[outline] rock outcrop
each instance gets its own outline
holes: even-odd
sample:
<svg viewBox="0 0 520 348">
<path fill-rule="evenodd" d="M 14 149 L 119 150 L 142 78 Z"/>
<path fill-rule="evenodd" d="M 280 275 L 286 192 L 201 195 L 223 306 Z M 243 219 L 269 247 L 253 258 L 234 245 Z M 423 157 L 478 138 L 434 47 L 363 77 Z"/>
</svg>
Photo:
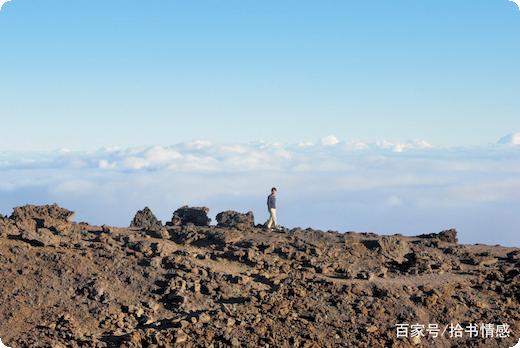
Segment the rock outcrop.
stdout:
<svg viewBox="0 0 520 348">
<path fill-rule="evenodd" d="M 252 215 L 224 212 L 218 219 L 220 226 L 208 226 L 207 208 L 183 208 L 174 215 L 177 223 L 161 228 L 168 233 L 152 235 L 147 232 L 150 213 L 140 214 L 139 223 L 147 227 L 131 228 L 101 227 L 67 222 L 77 233 L 65 234 L 47 227 L 68 221 L 70 214 L 54 206 L 16 209 L 12 219 L 0 217 L 0 324 L 0 336 L 6 345 L 13 348 L 42 347 L 359 347 L 511 347 L 518 341 L 520 330 L 520 249 L 495 246 L 456 244 L 453 233 L 433 234 L 427 237 L 381 236 L 370 233 L 337 233 L 295 228 L 283 233 L 252 227 Z M 502 338 L 471 337 L 463 331 L 462 337 L 450 337 L 449 332 L 434 339 L 425 331 L 418 337 L 396 337 L 396 324 L 426 325 L 439 324 L 441 332 L 450 324 L 477 324 L 508 325 Z"/>
<path fill-rule="evenodd" d="M 221 227 L 230 228 L 234 228 L 238 230 L 245 230 L 250 229 L 254 227 L 254 217 L 253 212 L 250 211 L 244 214 L 234 211 L 225 211 L 220 213 L 216 215 L 217 226 Z"/>
<path fill-rule="evenodd" d="M 402 263 L 406 261 L 406 257 L 411 251 L 410 247 L 407 241 L 395 236 L 384 236 L 377 239 L 371 240 L 365 240 L 364 243 L 370 250 L 375 250 L 385 257 L 392 261 L 399 263 Z"/>
<path fill-rule="evenodd" d="M 209 208 L 205 207 L 194 207 L 184 206 L 174 211 L 171 221 L 168 225 L 175 226 L 193 224 L 196 226 L 209 226 L 211 220 L 208 216 Z"/>
<path fill-rule="evenodd" d="M 131 228 L 138 228 L 149 231 L 160 231 L 163 226 L 161 221 L 157 219 L 151 210 L 147 206 L 143 210 L 139 210 L 135 215 L 130 225 Z"/>
<path fill-rule="evenodd" d="M 46 246 L 59 246 L 62 239 L 50 230 L 46 228 L 39 228 L 37 231 L 23 230 L 20 235 L 20 239 L 32 245 L 41 247 Z"/>
<path fill-rule="evenodd" d="M 457 231 L 454 229 L 448 229 L 450 230 L 445 230 L 438 233 L 424 234 L 418 236 L 418 237 L 428 239 L 437 239 L 441 241 L 452 243 L 456 243 L 458 242 L 457 235 Z"/>
<path fill-rule="evenodd" d="M 74 215 L 74 212 L 68 210 L 60 207 L 56 204 L 51 205 L 40 206 L 32 205 L 27 205 L 15 208 L 10 218 L 16 225 L 20 229 L 28 231 L 35 231 L 39 228 L 46 228 L 60 231 L 68 228 Z"/>
</svg>

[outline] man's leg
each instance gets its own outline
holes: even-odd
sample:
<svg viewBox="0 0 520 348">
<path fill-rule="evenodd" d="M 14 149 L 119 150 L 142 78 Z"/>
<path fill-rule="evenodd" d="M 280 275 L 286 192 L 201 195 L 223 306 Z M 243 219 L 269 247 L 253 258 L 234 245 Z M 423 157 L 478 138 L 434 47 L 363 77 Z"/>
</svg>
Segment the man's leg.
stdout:
<svg viewBox="0 0 520 348">
<path fill-rule="evenodd" d="M 269 209 L 269 215 L 270 213 L 269 219 L 267 224 L 267 228 L 270 229 L 271 229 L 271 228 L 273 224 L 274 223 L 275 223 L 273 216 L 273 209 Z"/>
<path fill-rule="evenodd" d="M 271 209 L 271 215 L 272 221 L 274 228 L 277 228 L 277 222 L 276 209 Z"/>
</svg>

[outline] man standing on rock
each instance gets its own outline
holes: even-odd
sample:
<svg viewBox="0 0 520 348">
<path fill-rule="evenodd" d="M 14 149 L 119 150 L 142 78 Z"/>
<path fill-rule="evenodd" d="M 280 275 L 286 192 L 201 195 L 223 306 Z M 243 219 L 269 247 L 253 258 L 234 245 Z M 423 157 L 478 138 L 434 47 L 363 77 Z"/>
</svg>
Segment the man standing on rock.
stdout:
<svg viewBox="0 0 520 348">
<path fill-rule="evenodd" d="M 270 215 L 269 219 L 267 223 L 267 229 L 270 230 L 274 226 L 275 230 L 277 227 L 276 206 L 276 194 L 277 190 L 274 186 L 271 190 L 271 194 L 269 195 L 267 199 L 267 203 L 268 211 Z"/>
</svg>

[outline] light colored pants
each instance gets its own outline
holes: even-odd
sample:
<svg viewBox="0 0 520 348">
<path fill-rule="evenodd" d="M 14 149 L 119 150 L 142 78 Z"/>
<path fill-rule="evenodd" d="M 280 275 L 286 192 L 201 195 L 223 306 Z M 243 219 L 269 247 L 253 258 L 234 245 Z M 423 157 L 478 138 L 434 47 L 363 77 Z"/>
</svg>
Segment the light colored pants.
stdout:
<svg viewBox="0 0 520 348">
<path fill-rule="evenodd" d="M 267 224 L 267 228 L 276 227 L 277 225 L 276 209 L 272 208 L 268 210 L 270 211 L 269 212 L 270 216 Z"/>
</svg>

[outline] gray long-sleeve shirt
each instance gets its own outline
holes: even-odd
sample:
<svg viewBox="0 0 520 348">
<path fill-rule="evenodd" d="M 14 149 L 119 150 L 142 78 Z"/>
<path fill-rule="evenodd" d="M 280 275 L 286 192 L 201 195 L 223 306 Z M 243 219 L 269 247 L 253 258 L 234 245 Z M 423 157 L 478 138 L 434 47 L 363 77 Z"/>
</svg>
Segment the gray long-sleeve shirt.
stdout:
<svg viewBox="0 0 520 348">
<path fill-rule="evenodd" d="M 272 194 L 270 195 L 269 195 L 267 199 L 267 203 L 268 209 L 276 209 L 276 197 Z"/>
</svg>

